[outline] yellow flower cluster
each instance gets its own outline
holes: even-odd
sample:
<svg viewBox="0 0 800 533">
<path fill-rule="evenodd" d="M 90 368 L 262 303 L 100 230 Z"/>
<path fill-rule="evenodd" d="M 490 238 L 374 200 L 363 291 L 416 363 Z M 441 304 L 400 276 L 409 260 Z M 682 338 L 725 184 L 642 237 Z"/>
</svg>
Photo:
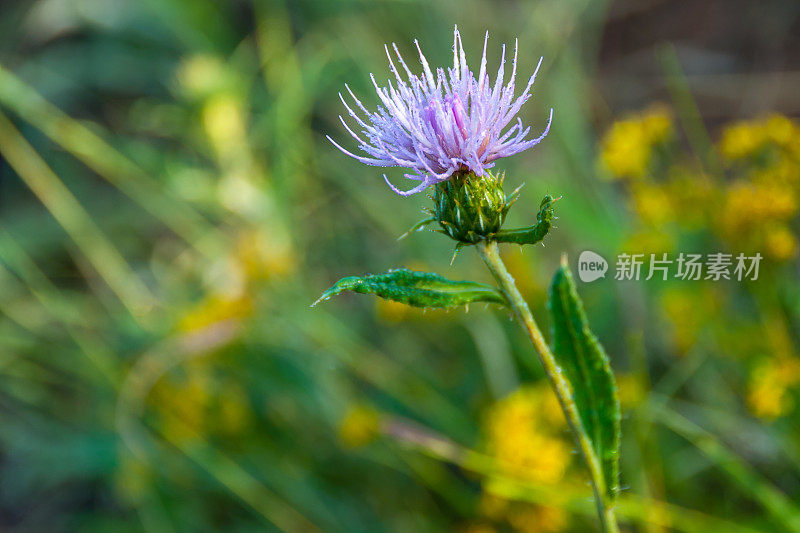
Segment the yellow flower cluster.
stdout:
<svg viewBox="0 0 800 533">
<path fill-rule="evenodd" d="M 371 408 L 363 405 L 356 405 L 349 408 L 342 419 L 339 425 L 338 434 L 340 442 L 347 448 L 355 448 L 366 445 L 378 436 L 380 429 L 380 416 L 378 412 Z"/>
<path fill-rule="evenodd" d="M 230 296 L 211 294 L 186 313 L 181 319 L 178 325 L 180 331 L 189 332 L 201 330 L 216 323 L 232 319 L 243 318 L 252 314 L 253 306 L 251 298 L 246 295 L 236 295 Z"/>
<path fill-rule="evenodd" d="M 248 281 L 261 281 L 271 278 L 280 277 L 290 273 L 296 262 L 290 242 L 277 232 L 273 232 L 266 228 L 254 228 L 241 231 L 236 239 L 236 246 L 231 258 L 232 268 L 239 269 L 242 277 Z"/>
<path fill-rule="evenodd" d="M 628 373 L 621 373 L 616 375 L 616 380 L 618 388 L 618 395 L 623 411 L 632 410 L 640 406 L 646 397 L 647 393 L 643 379 L 639 375 Z"/>
<path fill-rule="evenodd" d="M 783 221 L 791 219 L 798 212 L 798 202 L 793 191 L 787 190 L 779 184 L 766 182 L 756 183 L 742 180 L 732 184 L 725 194 L 725 199 L 719 222 L 725 230 L 732 233 L 741 232 L 752 222 Z"/>
<path fill-rule="evenodd" d="M 789 259 L 795 255 L 798 247 L 797 241 L 787 224 L 798 214 L 798 201 L 793 190 L 776 183 L 739 181 L 730 186 L 725 195 L 718 221 L 721 232 L 725 239 L 749 250 L 763 250 L 766 256 L 778 261 Z"/>
<path fill-rule="evenodd" d="M 773 419 L 786 414 L 792 410 L 794 403 L 789 393 L 790 388 L 800 383 L 800 361 L 793 357 L 773 357 L 765 360 L 752 374 L 747 396 L 747 403 L 754 414 L 759 417 L 767 419 Z"/>
<path fill-rule="evenodd" d="M 172 442 L 190 442 L 196 434 L 205 435 L 214 434 L 237 435 L 243 432 L 251 419 L 251 411 L 246 392 L 236 380 L 216 373 L 212 364 L 207 358 L 188 362 L 182 368 L 182 373 L 166 377 L 154 389 L 152 396 L 155 412 L 164 412 L 169 416 L 177 416 L 186 424 L 179 426 L 165 423 L 161 429 Z"/>
<path fill-rule="evenodd" d="M 734 122 L 723 129 L 716 147 L 722 165 L 718 172 L 707 173 L 698 167 L 697 158 L 684 156 L 675 151 L 662 150 L 657 161 L 653 159 L 659 144 L 669 139 L 672 131 L 669 113 L 650 109 L 625 118 L 611 127 L 601 141 L 601 161 L 615 178 L 624 180 L 630 206 L 637 225 L 623 248 L 643 253 L 670 252 L 676 243 L 718 241 L 717 249 L 732 253 L 762 253 L 767 269 L 800 256 L 800 240 L 796 231 L 800 223 L 800 122 L 777 114 L 751 120 Z M 748 384 L 747 404 L 756 416 L 771 418 L 782 416 L 794 408 L 790 391 L 800 383 L 800 363 L 789 341 L 777 342 L 761 330 L 783 322 L 773 317 L 758 321 L 742 321 L 734 331 L 710 331 L 725 306 L 727 286 L 694 284 L 665 289 L 661 296 L 661 306 L 665 320 L 671 327 L 671 335 L 676 353 L 683 354 L 698 342 L 701 335 L 713 335 L 733 355 L 769 354 L 769 358 L 754 368 Z M 780 270 L 769 270 L 769 275 L 780 275 Z"/>
<path fill-rule="evenodd" d="M 792 231 L 785 225 L 777 225 L 765 231 L 764 243 L 767 256 L 778 261 L 788 260 L 798 255 L 798 240 Z"/>
<path fill-rule="evenodd" d="M 538 505 L 534 506 L 528 506 L 526 509 L 515 512 L 509 514 L 509 521 L 515 531 L 522 533 L 555 533 L 566 530 L 567 522 L 567 516 L 564 510 L 556 507 Z"/>
<path fill-rule="evenodd" d="M 654 166 L 651 160 L 656 147 L 672 138 L 673 130 L 671 115 L 662 107 L 657 106 L 630 116 L 612 125 L 601 141 L 601 161 L 614 177 L 628 181 L 630 207 L 642 226 L 625 242 L 625 247 L 645 253 L 671 251 L 676 240 L 671 233 L 675 228 L 694 229 L 709 228 L 732 249 L 745 252 L 762 252 L 766 258 L 778 262 L 795 258 L 800 251 L 800 243 L 792 228 L 800 211 L 800 124 L 786 117 L 777 114 L 761 119 L 737 122 L 724 129 L 717 147 L 726 165 L 725 170 L 732 179 L 724 181 L 709 176 L 696 168 L 696 164 L 669 160 L 667 151 L 658 166 Z"/>
<path fill-rule="evenodd" d="M 222 321 L 235 319 L 244 320 L 256 311 L 252 295 L 255 286 L 260 282 L 286 275 L 293 267 L 295 261 L 290 244 L 263 229 L 249 229 L 245 228 L 231 239 L 231 245 L 228 255 L 224 255 L 203 275 L 208 278 L 209 289 L 205 297 L 188 309 L 177 323 L 177 330 L 185 332 L 197 331 Z"/>
<path fill-rule="evenodd" d="M 480 509 L 482 515 L 495 522 L 507 521 L 513 531 L 521 533 L 557 533 L 566 530 L 570 519 L 564 509 L 547 505 L 536 505 L 519 502 L 512 502 L 488 493 L 484 493 L 481 500 Z M 476 524 L 471 526 L 466 530 L 470 533 L 488 533 L 498 531 L 493 526 L 486 524 Z"/>
<path fill-rule="evenodd" d="M 739 171 L 743 175 L 729 186 L 724 195 L 719 220 L 720 232 L 726 240 L 745 249 L 763 251 L 767 257 L 776 261 L 785 261 L 796 256 L 800 248 L 797 238 L 791 230 L 791 224 L 800 211 L 800 125 L 785 116 L 773 115 L 766 118 L 737 122 L 724 129 L 717 148 L 732 169 Z"/>
<path fill-rule="evenodd" d="M 560 435 L 565 423 L 560 407 L 552 391 L 543 385 L 522 388 L 493 405 L 488 414 L 486 427 L 488 452 L 497 460 L 499 468 L 510 476 L 540 483 L 556 483 L 562 479 L 571 459 L 570 448 Z"/>
<path fill-rule="evenodd" d="M 601 141 L 601 160 L 614 178 L 643 178 L 647 173 L 655 147 L 670 140 L 673 134 L 672 116 L 664 106 L 656 105 L 644 111 L 632 115 L 622 120 L 614 123 Z"/>
<path fill-rule="evenodd" d="M 765 118 L 735 122 L 724 129 L 718 147 L 721 154 L 729 160 L 738 160 L 758 155 L 763 150 L 772 146 L 796 154 L 800 153 L 800 126 L 789 118 L 776 113 Z"/>
<path fill-rule="evenodd" d="M 695 345 L 701 334 L 718 315 L 724 296 L 712 286 L 704 285 L 700 287 L 683 285 L 667 289 L 661 294 L 661 304 L 665 317 L 672 327 L 672 337 L 674 341 L 676 352 L 680 355 L 685 355 L 690 348 Z"/>
<path fill-rule="evenodd" d="M 635 211 L 643 222 L 652 225 L 661 225 L 675 219 L 675 209 L 668 193 L 663 186 L 656 184 L 642 181 L 632 185 L 631 190 L 632 204 Z"/>
<path fill-rule="evenodd" d="M 664 105 L 656 104 L 642 111 L 631 114 L 612 125 L 602 138 L 600 145 L 600 165 L 608 171 L 605 175 L 614 179 L 626 181 L 630 187 L 629 205 L 645 227 L 633 233 L 624 244 L 624 249 L 634 249 L 643 253 L 663 252 L 672 249 L 673 239 L 662 229 L 671 221 L 679 217 L 685 203 L 678 202 L 670 185 L 656 182 L 651 179 L 655 169 L 654 156 L 659 150 L 666 155 L 668 143 L 674 138 L 673 116 Z"/>
</svg>

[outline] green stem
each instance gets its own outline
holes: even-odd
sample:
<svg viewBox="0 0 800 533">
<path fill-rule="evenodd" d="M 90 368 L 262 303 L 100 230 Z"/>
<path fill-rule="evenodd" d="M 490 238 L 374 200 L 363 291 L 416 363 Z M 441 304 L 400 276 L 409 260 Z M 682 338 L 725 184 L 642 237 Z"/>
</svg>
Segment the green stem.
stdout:
<svg viewBox="0 0 800 533">
<path fill-rule="evenodd" d="M 589 435 L 585 431 L 568 383 L 563 376 L 554 356 L 535 321 L 524 299 L 517 288 L 514 279 L 507 270 L 500 257 L 497 242 L 480 242 L 476 246 L 481 257 L 493 275 L 516 315 L 522 323 L 538 354 L 548 378 L 556 394 L 570 428 L 575 437 L 590 474 L 598 514 L 604 533 L 618 533 L 619 531 L 613 509 L 606 500 L 606 488 L 600 462 L 593 449 Z"/>
</svg>

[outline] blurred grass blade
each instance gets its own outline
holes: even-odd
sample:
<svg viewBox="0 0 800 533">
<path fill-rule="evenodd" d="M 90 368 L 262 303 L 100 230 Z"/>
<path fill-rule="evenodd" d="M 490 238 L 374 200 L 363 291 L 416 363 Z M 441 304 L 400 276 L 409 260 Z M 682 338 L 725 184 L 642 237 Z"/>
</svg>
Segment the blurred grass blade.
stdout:
<svg viewBox="0 0 800 533">
<path fill-rule="evenodd" d="M 217 323 L 197 332 L 167 339 L 144 354 L 136 361 L 122 383 L 117 398 L 115 424 L 122 443 L 141 461 L 150 462 L 154 454 L 155 442 L 142 422 L 148 397 L 156 383 L 170 370 L 192 359 L 209 354 L 233 341 L 241 332 L 240 323 L 230 320 Z M 167 409 L 159 414 L 165 419 L 160 436 L 201 467 L 223 486 L 268 521 L 282 531 L 320 531 L 320 529 L 236 462 L 210 443 L 193 427 Z M 179 429 L 178 431 L 163 431 L 164 426 Z M 175 435 L 190 435 L 190 439 L 176 438 Z"/>
<path fill-rule="evenodd" d="M 5 319 L 15 324 L 35 336 L 42 329 L 43 325 L 39 317 L 29 312 L 17 303 L 19 299 L 18 294 L 23 290 L 17 286 L 16 290 L 12 290 L 12 286 L 19 285 L 13 275 L 0 264 L 0 287 L 4 288 L 0 300 L 0 314 Z"/>
<path fill-rule="evenodd" d="M 571 273 L 564 261 L 554 276 L 549 295 L 549 308 L 552 320 L 553 334 L 553 352 L 571 387 L 573 396 L 578 408 L 583 428 L 589 436 L 597 456 L 601 463 L 607 496 L 613 501 L 619 489 L 619 457 L 621 413 L 616 385 L 608 357 L 600 344 L 589 328 L 587 319 Z"/>
<path fill-rule="evenodd" d="M 452 281 L 435 273 L 417 272 L 405 269 L 396 269 L 383 274 L 347 277 L 340 280 L 325 292 L 312 306 L 348 290 L 363 294 L 374 294 L 385 299 L 417 307 L 446 308 L 469 304 L 475 302 L 485 302 L 505 304 L 505 297 L 496 289 L 488 285 L 470 281 Z"/>
<path fill-rule="evenodd" d="M 155 298 L 146 286 L 133 271 L 118 251 L 109 241 L 79 202 L 4 114 L 0 111 L 0 152 L 9 164 L 69 235 L 99 274 L 135 318 L 140 319 L 153 305 Z"/>
<path fill-rule="evenodd" d="M 208 255 L 215 255 L 216 249 L 210 246 L 209 237 L 221 237 L 212 225 L 183 200 L 171 196 L 143 170 L 115 149 L 94 132 L 53 105 L 0 64 L 0 103 L 12 110 L 121 191 L 200 251 Z"/>
<path fill-rule="evenodd" d="M 112 384 L 117 381 L 117 370 L 114 355 L 107 345 L 78 326 L 79 321 L 85 322 L 81 326 L 89 325 L 87 320 L 82 316 L 81 309 L 55 287 L 21 246 L 13 238 L 10 234 L 0 227 L 0 262 L 6 264 L 22 281 L 44 310 L 54 318 L 62 323 L 65 330 L 92 363 Z M 0 276 L 5 269 L 0 264 Z M 92 324 L 95 328 L 98 324 Z"/>
<path fill-rule="evenodd" d="M 37 293 L 35 294 L 46 314 L 51 314 L 55 319 L 60 320 L 66 331 L 103 377 L 111 384 L 115 383 L 115 370 L 113 353 L 103 344 L 73 325 L 60 309 L 56 301 Z M 7 288 L 13 285 L 23 286 L 0 261 L 0 284 L 4 289 L 0 299 L 0 313 L 10 320 L 31 333 L 35 337 L 39 338 L 51 332 L 53 324 L 49 321 L 43 321 L 38 309 L 30 307 L 30 301 L 18 302 L 10 300 Z M 53 309 L 47 304 L 55 304 Z"/>
<path fill-rule="evenodd" d="M 591 517 L 596 513 L 588 494 L 569 484 L 558 485 L 558 490 L 553 490 L 553 486 L 537 481 L 509 477 L 499 465 L 496 458 L 470 448 L 462 446 L 424 426 L 398 417 L 392 417 L 384 424 L 383 432 L 400 443 L 409 446 L 430 457 L 456 465 L 468 472 L 484 475 L 482 486 L 486 493 L 511 501 L 519 501 L 563 509 L 575 514 Z M 756 533 L 761 530 L 731 520 L 727 517 L 723 518 L 692 509 L 633 494 L 627 493 L 619 496 L 614 511 L 626 521 L 642 526 L 642 531 L 649 531 L 644 526 L 655 525 L 687 533 Z"/>
<path fill-rule="evenodd" d="M 781 524 L 786 531 L 800 533 L 800 508 L 770 482 L 765 479 L 713 435 L 672 409 L 665 407 L 658 407 L 650 413 L 654 420 L 662 424 L 692 443 L 723 470 L 740 488 L 744 492 L 758 501 L 777 523 Z"/>
<path fill-rule="evenodd" d="M 670 44 L 665 44 L 658 50 L 658 58 L 667 81 L 667 85 L 677 110 L 692 149 L 705 168 L 718 176 L 722 176 L 722 168 L 712 142 L 686 78 L 683 72 L 674 46 Z"/>
<path fill-rule="evenodd" d="M 175 439 L 176 431 L 161 432 L 161 436 L 209 474 L 228 490 L 272 525 L 285 532 L 321 532 L 322 530 L 313 523 L 278 494 L 271 490 L 236 462 L 204 439 L 203 436 L 179 417 L 167 412 L 161 414 L 166 425 L 176 428 L 182 434 L 191 436 L 192 440 L 188 442 L 184 439 Z"/>
<path fill-rule="evenodd" d="M 481 360 L 488 387 L 495 399 L 504 398 L 520 387 L 520 380 L 513 357 L 513 353 L 505 331 L 493 314 L 468 315 L 464 314 L 462 320 L 469 331 Z"/>
<path fill-rule="evenodd" d="M 306 311 L 288 310 L 270 321 L 266 321 L 263 328 L 259 328 L 262 342 L 267 346 L 286 346 L 305 351 L 314 350 L 318 357 L 328 358 L 329 364 L 342 365 L 353 377 L 376 388 L 423 421 L 445 430 L 448 435 L 456 435 L 465 439 L 474 434 L 474 422 L 464 410 L 439 388 L 431 385 L 431 381 L 419 373 L 419 369 L 402 365 L 376 347 L 368 343 L 352 329 L 352 324 L 339 316 L 324 310 L 310 314 Z M 370 361 L 369 365 L 362 364 L 364 360 Z"/>
</svg>

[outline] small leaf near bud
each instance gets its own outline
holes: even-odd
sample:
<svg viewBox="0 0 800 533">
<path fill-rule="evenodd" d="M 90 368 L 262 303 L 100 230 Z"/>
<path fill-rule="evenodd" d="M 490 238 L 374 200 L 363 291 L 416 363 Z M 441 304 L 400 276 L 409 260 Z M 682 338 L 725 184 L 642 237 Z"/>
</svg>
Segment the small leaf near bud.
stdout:
<svg viewBox="0 0 800 533">
<path fill-rule="evenodd" d="M 410 234 L 421 230 L 426 226 L 431 223 L 436 222 L 436 218 L 431 216 L 431 217 L 422 220 L 417 223 L 408 230 L 397 239 L 399 241 L 404 239 L 410 235 Z"/>
<path fill-rule="evenodd" d="M 493 237 L 494 241 L 521 244 L 535 244 L 541 242 L 548 233 L 552 227 L 552 221 L 555 219 L 553 205 L 562 197 L 554 198 L 547 194 L 543 199 L 540 205 L 540 209 L 537 215 L 537 224 L 529 227 L 511 230 L 502 230 L 496 233 Z"/>
</svg>

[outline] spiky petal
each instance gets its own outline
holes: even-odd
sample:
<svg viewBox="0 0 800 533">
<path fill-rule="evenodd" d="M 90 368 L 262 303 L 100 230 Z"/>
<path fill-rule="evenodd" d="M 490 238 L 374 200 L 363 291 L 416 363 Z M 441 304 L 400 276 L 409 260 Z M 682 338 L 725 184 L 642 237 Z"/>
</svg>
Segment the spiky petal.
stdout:
<svg viewBox="0 0 800 533">
<path fill-rule="evenodd" d="M 518 46 L 516 41 L 510 79 L 505 83 L 505 45 L 503 45 L 500 65 L 493 85 L 486 71 L 487 31 L 478 78 L 468 69 L 460 35 L 456 26 L 454 30 L 453 68 L 437 68 L 435 76 L 415 40 L 423 70 L 420 75 L 412 74 L 394 42 L 392 47 L 405 76 L 397 69 L 389 48 L 385 47 L 390 69 L 396 80 L 396 86 L 389 81 L 387 87 L 380 87 L 372 74 L 371 78 L 381 102 L 376 112 L 370 112 L 346 85 L 347 90 L 356 106 L 350 106 L 340 92 L 340 97 L 350 115 L 362 129 L 358 135 L 340 115 L 343 125 L 358 143 L 365 156 L 353 154 L 328 136 L 329 140 L 344 153 L 365 164 L 384 167 L 402 167 L 411 170 L 404 176 L 420 183 L 408 191 L 400 190 L 383 177 L 394 191 L 404 196 L 420 192 L 430 185 L 447 180 L 456 173 L 469 172 L 482 176 L 499 158 L 511 156 L 535 146 L 548 134 L 553 114 L 552 108 L 546 128 L 540 136 L 528 140 L 529 127 L 524 127 L 520 118 L 515 118 L 522 106 L 531 96 L 531 89 L 542 60 L 537 65 L 524 90 L 518 97 L 514 97 Z"/>
</svg>

